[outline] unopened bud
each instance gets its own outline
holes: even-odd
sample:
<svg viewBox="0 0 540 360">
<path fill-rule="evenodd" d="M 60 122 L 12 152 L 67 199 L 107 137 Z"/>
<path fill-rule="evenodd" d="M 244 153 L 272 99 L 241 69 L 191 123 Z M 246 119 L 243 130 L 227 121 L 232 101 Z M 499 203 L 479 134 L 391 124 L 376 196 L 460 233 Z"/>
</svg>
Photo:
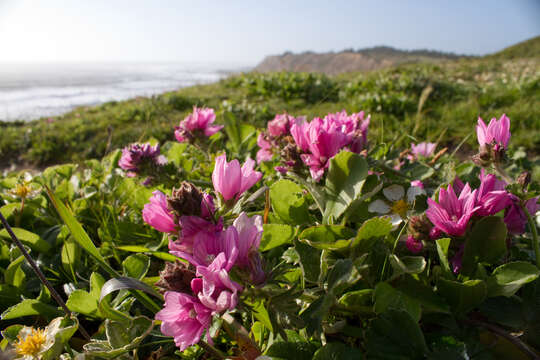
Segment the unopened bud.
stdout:
<svg viewBox="0 0 540 360">
<path fill-rule="evenodd" d="M 302 163 L 299 150 L 295 144 L 289 143 L 282 149 L 281 154 L 281 158 L 283 159 L 284 163 L 293 168 L 296 168 L 302 164 Z"/>
<path fill-rule="evenodd" d="M 429 239 L 429 234 L 432 227 L 431 223 L 429 221 L 425 215 L 421 215 L 419 216 L 412 216 L 409 221 L 408 228 L 409 232 L 414 238 L 419 239 Z"/>
<path fill-rule="evenodd" d="M 492 153 L 491 149 L 484 145 L 483 144 L 480 148 L 479 152 L 477 154 L 473 155 L 472 160 L 476 165 L 483 167 L 489 165 L 492 160 Z"/>
<path fill-rule="evenodd" d="M 527 187 L 531 181 L 531 176 L 530 172 L 526 171 L 523 171 L 518 177 L 516 181 L 522 188 L 524 191 L 528 188 Z"/>
<path fill-rule="evenodd" d="M 201 204 L 203 197 L 199 189 L 192 184 L 184 181 L 178 189 L 173 189 L 171 196 L 167 198 L 168 207 L 172 211 L 179 217 L 185 215 L 193 215 L 200 216 L 201 212 Z"/>
<path fill-rule="evenodd" d="M 194 269 L 190 269 L 190 266 L 177 260 L 175 263 L 166 262 L 164 270 L 160 272 L 160 280 L 154 284 L 163 292 L 166 291 L 171 291 L 189 293 L 191 292 L 191 280 L 195 277 L 195 273 Z"/>
</svg>

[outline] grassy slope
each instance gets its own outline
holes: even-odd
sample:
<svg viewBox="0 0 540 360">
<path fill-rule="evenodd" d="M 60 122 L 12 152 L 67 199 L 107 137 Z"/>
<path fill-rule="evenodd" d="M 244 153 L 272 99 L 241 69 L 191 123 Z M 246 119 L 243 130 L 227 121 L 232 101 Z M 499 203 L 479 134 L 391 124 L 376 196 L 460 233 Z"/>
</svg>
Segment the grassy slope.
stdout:
<svg viewBox="0 0 540 360">
<path fill-rule="evenodd" d="M 468 59 L 436 65 L 412 64 L 366 74 L 344 74 L 330 78 L 320 75 L 285 73 L 261 75 L 249 74 L 233 77 L 214 84 L 191 87 L 149 98 L 141 98 L 120 102 L 113 102 L 90 108 L 79 108 L 50 122 L 44 119 L 28 123 L 0 124 L 0 165 L 5 166 L 15 163 L 39 166 L 91 158 L 100 158 L 110 150 L 153 137 L 161 141 L 173 139 L 173 127 L 189 113 L 193 105 L 213 107 L 218 110 L 218 122 L 222 122 L 224 112 L 232 112 L 239 120 L 262 126 L 277 113 L 286 111 L 295 115 L 321 116 L 328 112 L 345 109 L 350 112 L 364 110 L 373 116 L 369 134 L 373 142 L 386 141 L 411 142 L 407 135 L 413 136 L 418 140 L 437 140 L 444 144 L 457 144 L 473 129 L 477 117 L 489 118 L 506 113 L 512 120 L 513 145 L 524 145 L 533 153 L 540 153 L 540 131 L 531 131 L 540 128 L 540 79 L 538 57 L 508 61 L 493 57 L 484 59 Z M 475 139 L 471 137 L 465 143 L 464 150 L 474 148 Z M 419 112 L 420 97 L 429 93 Z"/>
</svg>

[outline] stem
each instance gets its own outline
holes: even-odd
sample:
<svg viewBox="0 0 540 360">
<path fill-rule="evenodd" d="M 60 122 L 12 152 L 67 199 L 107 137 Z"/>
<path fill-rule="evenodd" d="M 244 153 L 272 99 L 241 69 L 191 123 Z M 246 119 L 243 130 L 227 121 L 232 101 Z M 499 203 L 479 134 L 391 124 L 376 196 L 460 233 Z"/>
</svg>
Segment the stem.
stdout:
<svg viewBox="0 0 540 360">
<path fill-rule="evenodd" d="M 394 254 L 397 244 L 404 230 L 407 226 L 408 222 L 408 219 L 404 224 L 394 242 L 393 248 L 391 254 Z M 381 281 L 383 281 L 383 278 L 385 273 L 388 260 L 388 257 L 386 257 L 385 260 L 381 274 Z"/>
<path fill-rule="evenodd" d="M 495 169 L 502 178 L 509 184 L 513 183 L 514 182 L 512 178 L 510 178 L 510 177 L 501 166 L 499 163 L 495 162 L 494 163 L 494 167 Z"/>
<path fill-rule="evenodd" d="M 46 278 L 35 262 L 26 250 L 23 245 L 17 237 L 13 232 L 8 222 L 0 212 L 0 219 L 4 226 L 7 231 L 15 243 L 30 265 L 40 280 L 47 288 L 51 294 L 51 295 L 64 311 L 69 318 L 72 314 L 58 293 L 51 284 Z M 90 340 L 90 336 L 81 324 L 79 324 L 79 329 L 82 335 L 88 340 Z"/>
<path fill-rule="evenodd" d="M 22 197 L 21 202 L 21 206 L 17 214 L 16 221 L 16 227 L 19 227 L 20 225 L 20 223 L 24 209 L 25 201 L 25 197 Z"/>
<path fill-rule="evenodd" d="M 539 355 L 525 343 L 517 337 L 513 336 L 497 326 L 477 320 L 465 319 L 464 322 L 474 326 L 478 326 L 482 327 L 491 332 L 504 338 L 510 342 L 514 345 L 524 353 L 528 355 L 532 359 L 538 359 Z"/>
<path fill-rule="evenodd" d="M 257 349 L 261 353 L 257 345 L 253 341 L 250 337 L 248 331 L 240 324 L 228 313 L 222 314 L 222 319 L 224 320 L 224 324 L 227 325 L 226 328 L 231 336 L 237 340 L 240 346 L 247 345 L 252 348 Z"/>
<path fill-rule="evenodd" d="M 521 207 L 527 217 L 528 222 L 530 229 L 531 227 L 532 239 L 532 246 L 535 252 L 536 262 L 537 267 L 540 268 L 540 247 L 538 239 L 538 235 L 536 227 L 534 220 L 528 211 L 528 210 L 524 204 L 522 204 Z"/>
</svg>

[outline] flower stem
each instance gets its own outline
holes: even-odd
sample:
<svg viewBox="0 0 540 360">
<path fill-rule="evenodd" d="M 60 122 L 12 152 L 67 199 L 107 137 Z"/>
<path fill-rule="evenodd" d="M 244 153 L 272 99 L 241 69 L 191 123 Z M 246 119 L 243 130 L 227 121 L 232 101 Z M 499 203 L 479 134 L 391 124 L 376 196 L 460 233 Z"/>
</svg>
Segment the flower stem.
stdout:
<svg viewBox="0 0 540 360">
<path fill-rule="evenodd" d="M 529 226 L 531 228 L 532 238 L 532 246 L 534 250 L 535 254 L 537 267 L 540 268 L 540 247 L 538 239 L 538 235 L 535 222 L 531 215 L 524 204 L 521 205 L 521 206 L 525 214 L 526 214 Z"/>
<path fill-rule="evenodd" d="M 3 224 L 6 230 L 11 237 L 14 242 L 28 262 L 40 280 L 47 288 L 51 294 L 51 295 L 64 311 L 67 316 L 71 317 L 71 312 L 67 307 L 65 303 L 49 281 L 48 281 L 43 273 L 39 268 L 28 252 L 26 250 L 23 245 L 14 233 L 11 228 L 9 224 L 0 211 L 0 220 Z M 81 324 L 79 324 L 79 329 L 82 335 L 88 340 L 90 340 L 90 336 Z"/>
<path fill-rule="evenodd" d="M 510 177 L 501 166 L 500 163 L 494 162 L 494 167 L 495 169 L 502 178 L 509 184 L 514 182 L 512 178 L 510 178 Z"/>
</svg>

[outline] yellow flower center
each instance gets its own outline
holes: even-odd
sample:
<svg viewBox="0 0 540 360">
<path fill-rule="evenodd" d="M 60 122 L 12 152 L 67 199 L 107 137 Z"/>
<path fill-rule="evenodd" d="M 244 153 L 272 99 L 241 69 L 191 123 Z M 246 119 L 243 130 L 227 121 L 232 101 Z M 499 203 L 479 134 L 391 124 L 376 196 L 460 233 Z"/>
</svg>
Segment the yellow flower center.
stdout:
<svg viewBox="0 0 540 360">
<path fill-rule="evenodd" d="M 16 188 L 11 192 L 21 198 L 26 198 L 30 192 L 31 191 L 30 187 L 23 184 L 18 184 L 17 183 Z"/>
<path fill-rule="evenodd" d="M 32 329 L 31 334 L 26 336 L 27 337 L 23 339 L 20 335 L 15 346 L 16 351 L 18 355 L 29 355 L 34 356 L 40 352 L 41 346 L 45 343 L 46 339 L 45 330 L 43 329 Z"/>
<path fill-rule="evenodd" d="M 399 201 L 394 202 L 391 208 L 391 211 L 399 215 L 403 218 L 405 218 L 408 210 L 408 205 L 406 201 L 402 199 L 398 200 Z"/>
</svg>

